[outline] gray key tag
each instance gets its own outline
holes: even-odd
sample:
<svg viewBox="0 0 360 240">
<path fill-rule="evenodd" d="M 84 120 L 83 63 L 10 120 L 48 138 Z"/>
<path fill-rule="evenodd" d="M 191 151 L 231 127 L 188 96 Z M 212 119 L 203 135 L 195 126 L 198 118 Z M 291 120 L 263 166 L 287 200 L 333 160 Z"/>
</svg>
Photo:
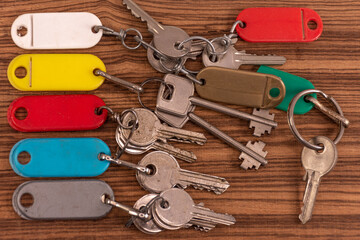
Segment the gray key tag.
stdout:
<svg viewBox="0 0 360 240">
<path fill-rule="evenodd" d="M 104 217 L 109 213 L 112 208 L 112 206 L 103 203 L 101 198 L 105 194 L 109 199 L 114 199 L 114 195 L 112 189 L 106 182 L 99 180 L 43 180 L 39 181 L 28 181 L 18 186 L 13 195 L 12 201 L 13 207 L 16 213 L 23 218 L 29 220 L 53 220 L 96 219 Z M 26 195 L 31 195 L 33 200 L 32 205 L 26 204 L 25 207 L 22 203 L 22 199 L 26 197 Z"/>
</svg>

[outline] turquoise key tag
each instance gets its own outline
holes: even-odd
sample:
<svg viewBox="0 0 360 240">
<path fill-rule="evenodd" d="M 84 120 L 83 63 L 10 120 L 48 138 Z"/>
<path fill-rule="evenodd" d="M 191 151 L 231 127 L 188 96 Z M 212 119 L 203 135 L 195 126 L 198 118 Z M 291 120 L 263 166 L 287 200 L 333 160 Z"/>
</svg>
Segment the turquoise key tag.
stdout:
<svg viewBox="0 0 360 240">
<path fill-rule="evenodd" d="M 95 138 L 35 138 L 33 139 L 24 139 L 15 144 L 10 153 L 10 157 L 9 158 L 11 166 L 18 175 L 25 177 L 90 177 L 97 176 L 106 171 L 111 162 L 99 160 L 98 156 L 101 152 L 110 156 L 110 149 L 102 140 Z M 26 162 L 19 162 L 19 155 L 24 152 L 28 153 L 30 156 L 30 161 Z"/>
<path fill-rule="evenodd" d="M 304 78 L 299 77 L 295 75 L 285 72 L 266 66 L 261 65 L 257 72 L 262 73 L 269 74 L 277 76 L 281 78 L 284 84 L 286 89 L 286 93 L 285 97 L 281 103 L 274 108 L 276 108 L 285 111 L 287 111 L 290 103 L 294 96 L 300 92 L 307 89 L 314 89 L 314 85 L 311 82 Z M 313 108 L 313 104 L 304 100 L 303 96 L 296 104 L 294 110 L 294 114 L 305 114 Z M 315 98 L 316 98 L 316 94 L 309 94 Z"/>
</svg>

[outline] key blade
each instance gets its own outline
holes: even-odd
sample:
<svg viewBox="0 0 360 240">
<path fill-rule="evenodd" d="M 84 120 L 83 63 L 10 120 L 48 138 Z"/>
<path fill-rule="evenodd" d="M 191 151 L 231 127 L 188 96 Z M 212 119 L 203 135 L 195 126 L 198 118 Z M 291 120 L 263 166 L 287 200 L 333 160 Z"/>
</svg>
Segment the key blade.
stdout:
<svg viewBox="0 0 360 240">
<path fill-rule="evenodd" d="M 228 225 L 232 225 L 236 223 L 236 220 L 232 215 L 226 214 L 217 213 L 209 209 L 204 207 L 201 205 L 195 205 L 192 213 L 193 217 L 197 219 L 201 219 L 202 221 L 206 221 L 210 223 L 215 225 L 217 224 Z"/>
<path fill-rule="evenodd" d="M 302 208 L 302 212 L 299 216 L 300 221 L 304 224 L 310 220 L 312 216 L 313 209 L 314 207 L 319 185 L 320 183 L 321 174 L 318 172 L 310 170 L 307 170 L 307 182 L 305 191 L 303 199 L 304 204 Z"/>
<path fill-rule="evenodd" d="M 141 19 L 141 20 L 146 22 L 148 27 L 148 29 L 151 33 L 156 34 L 160 34 L 158 33 L 164 30 L 164 27 L 154 19 L 147 13 L 142 9 L 134 2 L 131 0 L 123 0 L 123 4 L 126 5 L 127 9 L 129 9 L 134 16 Z"/>
<path fill-rule="evenodd" d="M 272 55 L 264 55 L 248 54 L 244 51 L 239 51 L 234 53 L 233 58 L 234 56 L 234 62 L 238 64 L 239 64 L 239 68 L 242 65 L 282 65 L 286 63 L 286 58 L 282 56 Z"/>
<path fill-rule="evenodd" d="M 172 155 L 176 158 L 190 163 L 195 162 L 197 158 L 195 154 L 191 152 L 180 149 L 173 146 L 169 144 L 156 141 L 151 147 L 157 150 L 166 152 Z"/>
<path fill-rule="evenodd" d="M 199 145 L 203 145 L 207 140 L 204 134 L 200 133 L 172 127 L 163 124 L 159 126 L 158 131 L 159 138 L 164 138 L 170 141 L 174 141 L 188 143 L 194 143 Z"/>
<path fill-rule="evenodd" d="M 196 189 L 202 190 L 205 189 L 209 191 L 213 191 L 216 194 L 220 194 L 226 191 L 227 189 L 230 185 L 228 181 L 224 178 L 219 177 L 205 174 L 196 172 L 194 172 L 182 169 L 180 169 L 174 177 L 178 182 L 178 183 L 186 188 L 187 186 L 191 186 Z"/>
</svg>

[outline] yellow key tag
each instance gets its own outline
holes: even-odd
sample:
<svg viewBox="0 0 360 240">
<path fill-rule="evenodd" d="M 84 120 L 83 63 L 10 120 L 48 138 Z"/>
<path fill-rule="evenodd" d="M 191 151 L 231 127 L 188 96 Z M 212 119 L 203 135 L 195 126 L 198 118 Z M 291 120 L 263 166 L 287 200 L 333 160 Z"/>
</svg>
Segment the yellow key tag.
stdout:
<svg viewBox="0 0 360 240">
<path fill-rule="evenodd" d="M 10 83 L 17 89 L 23 91 L 89 91 L 97 88 L 104 82 L 104 77 L 95 75 L 94 70 L 99 69 L 105 72 L 106 70 L 104 63 L 96 56 L 89 54 L 26 54 L 15 57 L 9 64 L 7 73 Z M 25 77 L 16 76 L 16 71 L 23 67 L 26 71 Z"/>
</svg>

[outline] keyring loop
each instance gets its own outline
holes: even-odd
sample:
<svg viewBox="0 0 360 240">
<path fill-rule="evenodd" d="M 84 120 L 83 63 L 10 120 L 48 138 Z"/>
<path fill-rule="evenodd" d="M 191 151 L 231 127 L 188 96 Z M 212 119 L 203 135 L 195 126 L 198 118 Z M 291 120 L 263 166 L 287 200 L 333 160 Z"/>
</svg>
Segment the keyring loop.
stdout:
<svg viewBox="0 0 360 240">
<path fill-rule="evenodd" d="M 297 140 L 304 145 L 309 148 L 315 150 L 322 150 L 325 148 L 324 147 L 312 144 L 305 140 L 300 134 L 297 129 L 295 125 L 294 118 L 294 109 L 296 104 L 299 99 L 305 95 L 307 95 L 313 93 L 318 93 L 324 97 L 324 98 L 335 106 L 338 112 L 341 116 L 343 116 L 343 112 L 342 112 L 341 108 L 334 98 L 331 97 L 319 90 L 313 89 L 309 89 L 301 92 L 294 96 L 294 97 L 290 103 L 287 111 L 288 123 L 291 131 Z M 340 123 L 340 129 L 338 134 L 334 140 L 334 144 L 337 144 L 343 136 L 345 129 L 344 125 Z"/>
<path fill-rule="evenodd" d="M 244 28 L 245 26 L 244 22 L 240 21 L 242 20 L 238 20 L 236 21 L 235 21 L 231 28 L 230 32 L 231 34 L 234 33 L 235 30 L 238 25 L 239 25 L 240 28 Z"/>
<path fill-rule="evenodd" d="M 210 46 L 212 53 L 212 54 L 216 54 L 216 51 L 214 45 L 207 39 L 203 37 L 199 36 L 194 36 L 190 37 L 184 40 L 178 45 L 178 49 L 181 49 L 183 45 L 189 41 L 194 40 L 200 40 L 204 41 Z"/>
<path fill-rule="evenodd" d="M 137 34 L 134 37 L 134 38 L 137 37 L 141 40 L 143 39 L 142 34 L 137 29 L 133 28 L 130 28 L 125 30 L 122 37 L 121 36 L 121 41 L 124 47 L 128 48 L 126 49 L 134 50 L 139 48 L 142 44 L 142 42 L 141 41 L 137 41 L 138 43 L 139 44 L 134 47 L 132 47 L 128 46 L 125 42 L 126 37 L 128 33 L 128 32 L 133 31 Z"/>
<path fill-rule="evenodd" d="M 110 107 L 106 106 L 101 106 L 97 108 L 96 109 L 96 113 L 97 115 L 101 115 L 103 110 L 105 109 L 106 110 L 112 115 L 114 115 L 114 112 Z"/>
<path fill-rule="evenodd" d="M 131 129 L 128 137 L 122 149 L 120 150 L 118 149 L 120 149 L 119 145 L 115 155 L 115 159 L 119 159 L 125 151 L 129 143 L 138 123 L 138 118 L 137 114 L 134 109 L 128 109 L 124 111 L 117 117 L 117 121 L 121 128 L 127 129 Z M 130 126 L 125 126 L 122 122 L 124 118 L 126 113 L 131 113 L 135 118 L 135 122 Z"/>
<path fill-rule="evenodd" d="M 172 92 L 172 90 L 170 86 L 166 83 L 165 83 L 163 79 L 157 78 L 153 77 L 155 78 L 150 78 L 145 80 L 145 81 L 140 84 L 140 85 L 143 89 L 143 86 L 149 82 L 153 81 L 160 82 L 160 83 L 165 85 L 168 89 L 170 92 L 171 94 Z M 153 112 L 155 111 L 151 109 L 144 105 L 141 99 L 141 94 L 142 93 L 138 92 L 138 100 L 141 106 L 146 109 L 152 112 Z"/>
</svg>

